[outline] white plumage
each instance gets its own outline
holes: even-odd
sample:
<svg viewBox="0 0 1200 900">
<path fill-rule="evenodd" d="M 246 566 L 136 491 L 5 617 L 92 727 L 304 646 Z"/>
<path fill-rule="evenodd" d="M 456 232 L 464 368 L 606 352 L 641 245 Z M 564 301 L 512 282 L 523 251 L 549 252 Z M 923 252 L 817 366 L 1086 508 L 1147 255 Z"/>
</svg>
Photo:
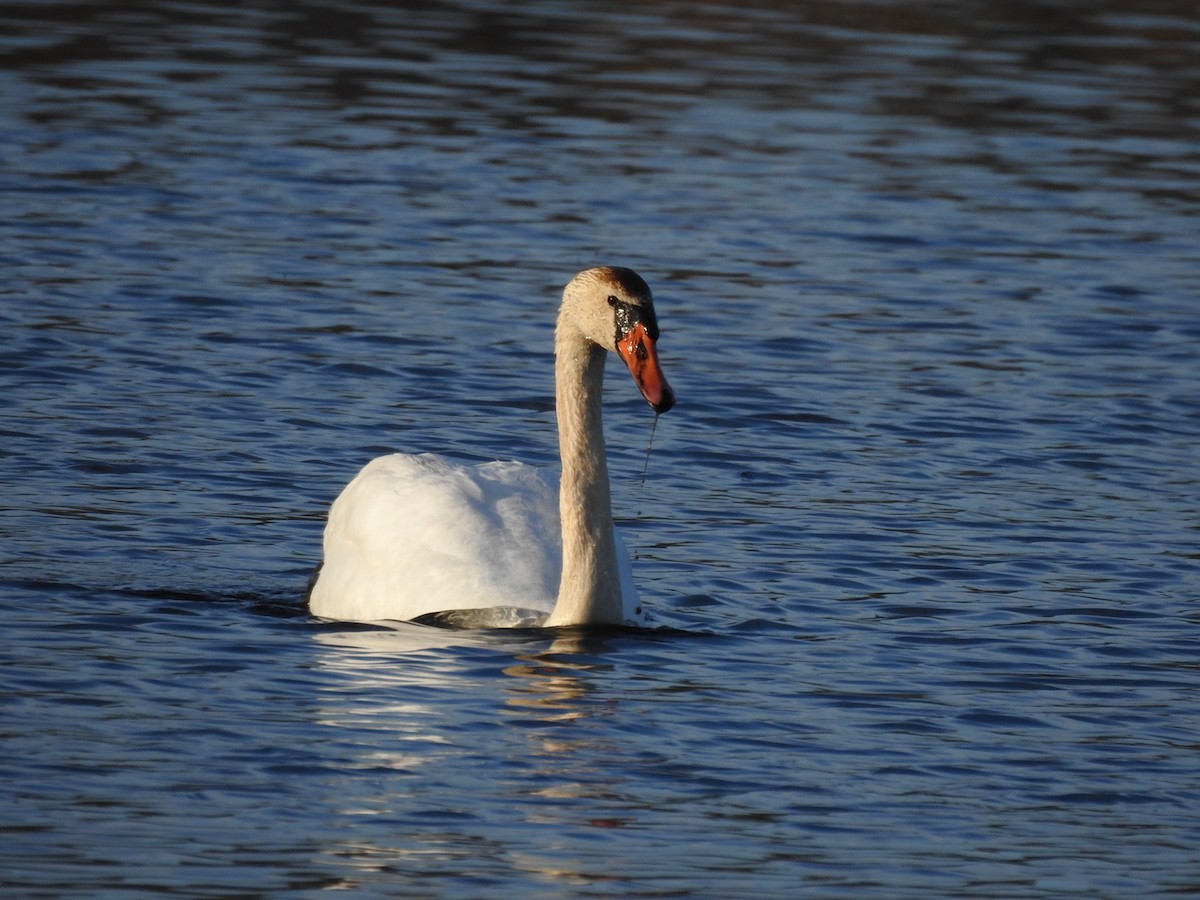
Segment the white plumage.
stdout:
<svg viewBox="0 0 1200 900">
<path fill-rule="evenodd" d="M 464 466 L 433 454 L 383 456 L 367 464 L 333 503 L 325 532 L 324 561 L 309 598 L 311 612 L 321 617 L 349 621 L 405 620 L 457 610 L 478 611 L 462 621 L 475 625 L 641 623 L 642 613 L 628 556 L 613 529 L 600 411 L 603 363 L 609 349 L 620 354 L 648 402 L 659 413 L 671 408 L 675 398 L 657 363 L 657 327 L 649 288 L 631 270 L 606 267 L 582 271 L 566 287 L 556 333 L 556 396 L 562 470 L 562 491 L 550 475 L 516 461 Z M 513 614 L 524 609 L 537 615 Z"/>
<path fill-rule="evenodd" d="M 310 603 L 314 615 L 356 621 L 411 619 L 437 612 L 498 607 L 534 611 L 548 616 L 554 607 L 563 565 L 557 482 L 550 472 L 516 462 L 494 462 L 467 467 L 433 454 L 393 454 L 370 461 L 340 494 L 329 514 L 323 569 Z M 626 620 L 637 621 L 638 598 L 629 558 L 618 538 L 618 563 Z"/>
</svg>

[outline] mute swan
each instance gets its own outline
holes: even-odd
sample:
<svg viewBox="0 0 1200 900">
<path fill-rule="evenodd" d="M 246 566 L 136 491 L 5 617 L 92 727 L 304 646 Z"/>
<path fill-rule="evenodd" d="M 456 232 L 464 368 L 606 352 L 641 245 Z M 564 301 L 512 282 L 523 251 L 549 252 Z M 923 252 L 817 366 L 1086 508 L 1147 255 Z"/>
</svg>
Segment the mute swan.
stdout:
<svg viewBox="0 0 1200 900">
<path fill-rule="evenodd" d="M 600 267 L 581 271 L 565 286 L 555 333 L 555 384 L 562 481 L 556 502 L 554 482 L 532 467 L 510 461 L 464 467 L 434 455 L 392 454 L 368 463 L 332 504 L 324 536 L 324 560 L 309 595 L 310 611 L 319 617 L 348 621 L 408 620 L 453 610 L 475 611 L 450 620 L 481 626 L 531 623 L 520 611 L 537 611 L 533 624 L 556 626 L 641 622 L 642 612 L 632 580 L 628 557 L 614 532 L 601 414 L 601 391 L 607 350 L 618 353 L 656 415 L 671 409 L 676 399 L 660 368 L 656 348 L 659 333 L 650 288 L 628 268 Z"/>
</svg>

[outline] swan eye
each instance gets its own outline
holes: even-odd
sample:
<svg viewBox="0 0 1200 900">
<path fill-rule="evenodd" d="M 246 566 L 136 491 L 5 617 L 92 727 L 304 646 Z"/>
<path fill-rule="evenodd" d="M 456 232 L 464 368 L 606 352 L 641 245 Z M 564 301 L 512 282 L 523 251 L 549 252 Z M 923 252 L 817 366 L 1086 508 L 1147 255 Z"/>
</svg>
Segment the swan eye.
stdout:
<svg viewBox="0 0 1200 900">
<path fill-rule="evenodd" d="M 618 341 L 636 325 L 641 323 L 646 329 L 651 340 L 658 341 L 658 328 L 653 306 L 648 303 L 641 305 L 634 304 L 623 301 L 614 295 L 610 295 L 607 299 L 608 304 L 613 308 L 616 325 L 616 337 Z"/>
<path fill-rule="evenodd" d="M 611 295 L 607 298 L 609 306 L 614 310 L 614 316 L 616 324 L 616 337 L 618 341 L 632 328 L 636 321 L 631 304 L 625 303 L 615 296 Z"/>
</svg>

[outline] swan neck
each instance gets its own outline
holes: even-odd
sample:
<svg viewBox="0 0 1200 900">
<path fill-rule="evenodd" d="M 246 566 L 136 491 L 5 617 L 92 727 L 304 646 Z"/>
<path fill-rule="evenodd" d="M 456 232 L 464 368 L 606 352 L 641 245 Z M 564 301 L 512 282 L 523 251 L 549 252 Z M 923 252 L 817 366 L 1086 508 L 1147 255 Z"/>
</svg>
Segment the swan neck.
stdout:
<svg viewBox="0 0 1200 900">
<path fill-rule="evenodd" d="M 562 574 L 556 606 L 546 624 L 552 626 L 606 623 L 621 624 L 623 614 L 611 509 L 611 500 L 603 435 L 601 398 L 606 351 L 560 321 L 556 336 L 556 406 L 561 461 L 560 506 L 563 558 Z"/>
</svg>

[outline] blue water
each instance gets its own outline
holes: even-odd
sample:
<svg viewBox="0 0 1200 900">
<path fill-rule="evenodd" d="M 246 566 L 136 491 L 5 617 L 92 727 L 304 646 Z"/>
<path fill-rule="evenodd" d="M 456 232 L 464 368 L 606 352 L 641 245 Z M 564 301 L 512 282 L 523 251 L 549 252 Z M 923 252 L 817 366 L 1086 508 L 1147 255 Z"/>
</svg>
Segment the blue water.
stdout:
<svg viewBox="0 0 1200 900">
<path fill-rule="evenodd" d="M 0 893 L 23 898 L 316 896 L 337 889 L 378 897 L 1154 897 L 1200 892 L 1200 454 L 1200 16 L 1186 4 L 782 4 L 452 3 L 402 10 L 378 4 L 199 3 L 8 4 L 0 42 L 0 696 Z M 662 329 L 661 357 L 680 404 L 660 421 L 642 482 L 652 416 L 623 372 L 609 372 L 606 415 L 615 505 L 653 628 L 603 633 L 352 627 L 313 620 L 302 601 L 329 502 L 365 460 L 392 449 L 555 464 L 550 335 L 558 291 L 575 270 L 600 262 L 633 266 L 653 285 Z"/>
</svg>

